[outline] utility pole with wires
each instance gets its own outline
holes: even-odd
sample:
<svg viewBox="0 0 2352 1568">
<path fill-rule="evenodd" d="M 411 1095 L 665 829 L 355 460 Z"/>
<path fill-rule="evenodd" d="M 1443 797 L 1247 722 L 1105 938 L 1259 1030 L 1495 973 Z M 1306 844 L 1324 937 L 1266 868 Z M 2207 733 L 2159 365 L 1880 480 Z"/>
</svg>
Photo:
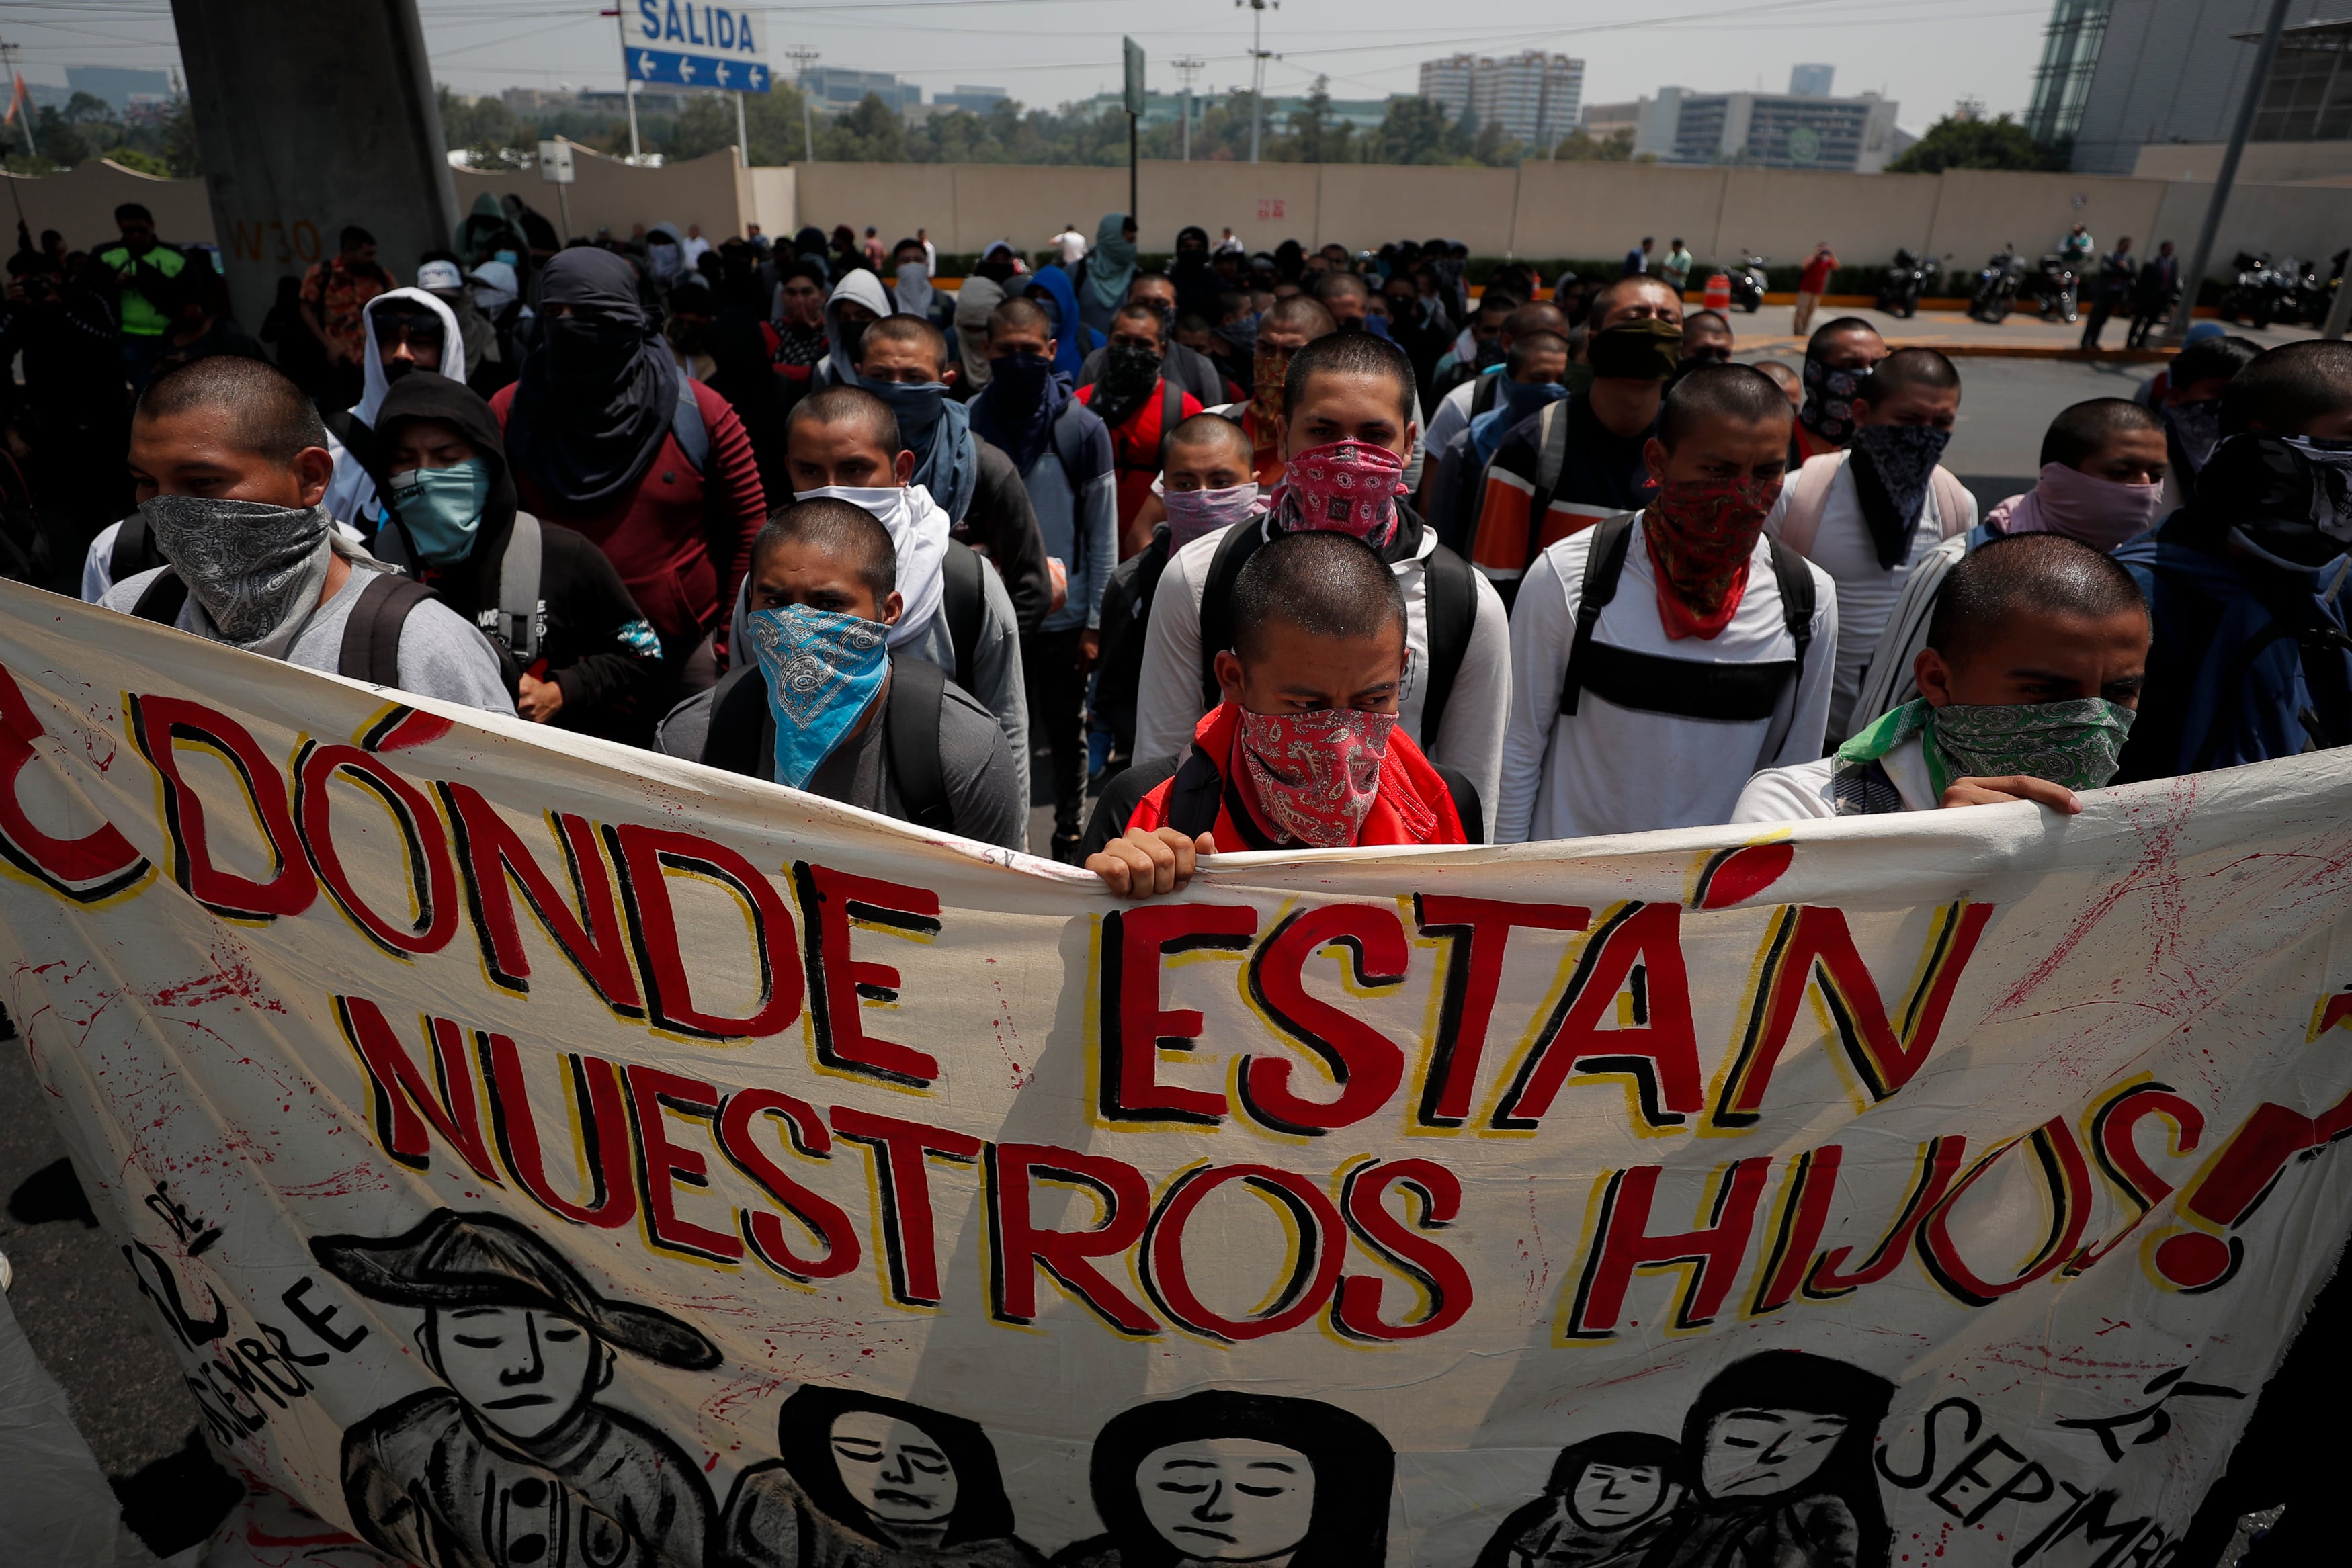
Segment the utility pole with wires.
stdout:
<svg viewBox="0 0 2352 1568">
<path fill-rule="evenodd" d="M 615 18 L 617 36 L 621 46 L 624 68 L 624 90 L 627 111 L 631 151 L 629 162 L 633 165 L 638 164 L 642 160 L 637 115 L 637 85 L 633 73 L 628 68 L 628 43 L 624 8 L 618 5 L 599 14 Z"/>
<path fill-rule="evenodd" d="M 1180 73 L 1184 82 L 1184 99 L 1181 140 L 1181 161 L 1190 162 L 1191 138 L 1194 104 L 1194 79 L 1204 67 L 1206 61 L 1196 56 L 1180 56 L 1171 61 L 1172 68 Z"/>
<path fill-rule="evenodd" d="M 784 51 L 785 57 L 794 62 L 796 68 L 796 88 L 803 99 L 804 139 L 804 162 L 814 162 L 813 108 L 807 80 L 808 68 L 821 57 L 820 50 L 807 46 L 798 46 Z"/>
<path fill-rule="evenodd" d="M 1262 47 L 1262 23 L 1265 10 L 1279 7 L 1279 0 L 1234 0 L 1237 7 L 1246 4 L 1253 11 L 1253 45 L 1250 52 L 1253 65 L 1252 112 L 1250 162 L 1255 164 L 1260 161 L 1265 59 L 1272 57 Z"/>
</svg>

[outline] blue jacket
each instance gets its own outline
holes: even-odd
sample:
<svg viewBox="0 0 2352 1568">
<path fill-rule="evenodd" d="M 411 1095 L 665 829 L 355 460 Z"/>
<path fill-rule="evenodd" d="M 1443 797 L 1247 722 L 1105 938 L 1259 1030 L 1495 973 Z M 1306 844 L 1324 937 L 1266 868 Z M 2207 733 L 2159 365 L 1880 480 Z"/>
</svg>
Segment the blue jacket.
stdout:
<svg viewBox="0 0 2352 1568">
<path fill-rule="evenodd" d="M 1049 632 L 1098 626 L 1103 598 L 1118 558 L 1116 476 L 1109 433 L 1100 417 L 1071 397 L 1056 417 L 1054 436 L 1024 479 L 1046 555 L 1063 560 L 1067 573 L 1067 598 L 1062 608 L 1044 618 L 1039 630 Z"/>
<path fill-rule="evenodd" d="M 2291 573 L 2206 547 L 2210 532 L 2184 508 L 2155 530 L 2116 549 L 2115 559 L 2133 572 L 2149 603 L 2154 633 L 2142 703 L 2116 782 L 2159 779 L 2286 756 L 2352 742 L 2352 641 L 2347 641 L 2344 606 L 2326 591 L 2337 570 Z"/>
</svg>

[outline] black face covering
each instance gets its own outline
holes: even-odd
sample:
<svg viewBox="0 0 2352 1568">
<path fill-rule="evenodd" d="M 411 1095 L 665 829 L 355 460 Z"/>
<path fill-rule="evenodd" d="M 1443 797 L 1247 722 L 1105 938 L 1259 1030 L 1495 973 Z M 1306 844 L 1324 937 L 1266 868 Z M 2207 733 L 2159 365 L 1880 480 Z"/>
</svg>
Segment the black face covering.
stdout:
<svg viewBox="0 0 2352 1568">
<path fill-rule="evenodd" d="M 1133 345 L 1115 343 L 1108 348 L 1099 378 L 1096 383 L 1089 406 L 1109 425 L 1120 424 L 1157 387 L 1161 372 L 1161 358 L 1155 350 Z"/>
<path fill-rule="evenodd" d="M 676 409 L 677 372 L 670 356 L 653 333 L 638 298 L 635 274 L 628 262 L 608 251 L 583 246 L 562 251 L 548 263 L 541 283 L 542 343 L 526 361 L 509 413 L 509 444 L 515 469 L 539 486 L 551 507 L 599 506 L 631 491 L 659 449 Z M 558 306 L 573 306 L 576 314 L 558 313 Z"/>
<path fill-rule="evenodd" d="M 2223 440 L 2195 478 L 2194 512 L 2200 533 L 2232 543 L 2260 561 L 2284 571 L 2309 571 L 2328 566 L 2352 549 L 2352 443 L 2249 432 Z"/>
</svg>

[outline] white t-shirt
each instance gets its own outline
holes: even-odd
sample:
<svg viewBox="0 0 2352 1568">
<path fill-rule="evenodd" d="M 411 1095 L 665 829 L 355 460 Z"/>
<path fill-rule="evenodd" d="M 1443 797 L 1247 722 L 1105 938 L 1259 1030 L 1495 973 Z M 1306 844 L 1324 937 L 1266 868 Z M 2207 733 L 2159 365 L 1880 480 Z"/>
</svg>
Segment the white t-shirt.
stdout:
<svg viewBox="0 0 2352 1568">
<path fill-rule="evenodd" d="M 1453 437 L 1466 429 L 1472 416 L 1471 411 L 1480 378 L 1475 376 L 1449 391 L 1431 414 L 1427 430 L 1423 433 L 1423 444 L 1426 451 L 1437 455 L 1441 460 Z"/>
<path fill-rule="evenodd" d="M 1882 567 L 1868 524 L 1864 519 L 1850 464 L 1841 464 L 1829 487 L 1809 558 L 1836 582 L 1839 621 L 1834 687 L 1828 716 L 1827 738 L 1835 743 L 1851 735 L 1855 727 L 1853 709 L 1873 652 L 1913 566 L 1940 545 L 1947 532 L 1938 509 L 1935 486 L 1929 486 L 1904 560 L 1892 570 Z M 1975 506 L 1972 497 L 1959 532 L 1976 525 Z"/>
<path fill-rule="evenodd" d="M 396 660 L 400 690 L 510 716 L 516 713 L 499 660 L 487 638 L 443 602 L 428 599 L 415 605 L 402 625 Z M 285 663 L 330 674 L 340 674 L 343 632 L 365 586 L 383 568 L 355 563 L 343 589 L 314 609 L 287 651 Z M 104 607 L 128 615 L 163 568 L 132 576 L 106 591 L 100 601 Z M 196 633 L 193 597 L 184 606 L 175 624 L 180 631 Z"/>
<path fill-rule="evenodd" d="M 1491 585 L 1475 573 L 1476 617 L 1443 718 L 1442 733 L 1433 739 L 1422 732 L 1428 655 L 1424 565 L 1438 541 L 1425 528 L 1421 549 L 1412 559 L 1393 567 L 1405 600 L 1410 660 L 1400 704 L 1402 727 L 1432 759 L 1461 770 L 1477 789 L 1492 841 L 1506 715 L 1510 698 L 1510 635 L 1507 612 Z M 1201 606 L 1212 564 L 1227 530 L 1220 528 L 1172 554 L 1155 593 L 1138 685 L 1134 758 L 1141 760 L 1180 756 L 1206 712 L 1201 687 Z"/>
<path fill-rule="evenodd" d="M 1505 745 L 1496 843 L 1727 823 L 1749 776 L 1759 768 L 1810 761 L 1822 754 L 1833 665 L 1827 654 L 1839 636 L 1838 590 L 1824 571 L 1811 567 L 1816 601 L 1810 650 L 1797 679 L 1785 685 L 1770 718 L 1741 721 L 1696 718 L 1622 708 L 1585 687 L 1575 716 L 1559 713 L 1559 700 L 1586 570 L 1597 528 L 1548 546 L 1524 577 L 1510 622 L 1512 702 Z M 1594 641 L 1643 654 L 1702 663 L 1747 664 L 1794 660 L 1797 650 L 1785 619 L 1768 539 L 1759 538 L 1751 554 L 1746 588 L 1729 624 L 1713 639 L 1669 639 L 1657 609 L 1655 578 L 1637 520 L 1615 594 L 1598 620 Z"/>
<path fill-rule="evenodd" d="M 1830 784 L 1838 765 L 1833 756 L 1793 766 L 1770 768 L 1756 774 L 1743 789 L 1730 821 L 1737 825 L 1832 818 L 1838 814 Z M 1941 803 L 1927 773 L 1920 736 L 1914 735 L 1880 759 L 1880 766 L 1898 793 L 1906 811 L 1936 810 Z"/>
</svg>

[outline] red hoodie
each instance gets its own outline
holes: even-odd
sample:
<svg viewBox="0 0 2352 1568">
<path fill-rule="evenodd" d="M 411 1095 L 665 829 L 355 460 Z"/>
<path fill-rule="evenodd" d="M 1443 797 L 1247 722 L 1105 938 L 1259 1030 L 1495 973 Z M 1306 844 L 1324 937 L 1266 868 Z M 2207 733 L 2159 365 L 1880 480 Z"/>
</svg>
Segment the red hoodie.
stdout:
<svg viewBox="0 0 2352 1568">
<path fill-rule="evenodd" d="M 661 446 L 629 496 L 584 511 L 549 497 L 519 465 L 515 476 L 521 507 L 546 521 L 562 524 L 586 535 L 609 557 L 639 608 L 661 638 L 667 661 L 676 668 L 714 627 L 723 646 L 728 616 L 739 586 L 749 570 L 751 543 L 766 519 L 767 505 L 752 445 L 738 416 L 723 396 L 699 382 L 692 388 L 710 441 L 703 472 L 698 475 L 672 432 L 665 432 Z M 510 384 L 493 396 L 490 403 L 503 428 L 508 426 L 516 387 Z"/>
<path fill-rule="evenodd" d="M 1382 761 L 1378 793 L 1351 848 L 1423 844 L 1458 845 L 1467 842 L 1450 789 L 1419 747 L 1400 727 L 1391 731 Z M 1228 783 L 1212 831 L 1220 852 L 1230 852 L 1261 847 L 1266 836 L 1261 829 L 1245 834 L 1233 818 L 1233 756 L 1240 730 L 1236 706 L 1229 701 L 1203 716 L 1196 729 L 1194 745 Z M 1168 824 L 1169 796 L 1177 779 L 1171 778 L 1148 792 L 1130 813 L 1126 826 L 1150 831 Z M 1425 839 L 1409 836 L 1400 804 L 1436 817 L 1436 826 Z"/>
</svg>

